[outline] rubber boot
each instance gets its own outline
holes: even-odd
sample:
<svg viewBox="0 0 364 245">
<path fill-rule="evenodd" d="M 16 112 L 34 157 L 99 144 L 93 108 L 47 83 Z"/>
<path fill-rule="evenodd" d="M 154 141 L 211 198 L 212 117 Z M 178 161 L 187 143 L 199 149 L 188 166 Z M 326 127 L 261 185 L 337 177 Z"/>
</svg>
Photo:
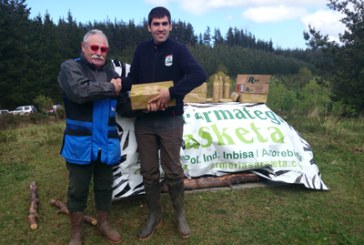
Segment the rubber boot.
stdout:
<svg viewBox="0 0 364 245">
<path fill-rule="evenodd" d="M 82 238 L 83 220 L 83 213 L 81 212 L 72 212 L 70 213 L 71 225 L 71 238 L 69 244 L 70 245 L 81 245 L 82 243 Z"/>
<path fill-rule="evenodd" d="M 108 212 L 104 211 L 97 211 L 97 227 L 100 232 L 104 235 L 111 244 L 117 244 L 121 243 L 122 239 L 119 233 L 114 229 L 113 229 L 108 220 Z"/>
<path fill-rule="evenodd" d="M 167 180 L 168 191 L 171 198 L 172 204 L 174 209 L 176 213 L 175 215 L 175 219 L 177 227 L 177 231 L 179 236 L 184 239 L 190 237 L 191 233 L 190 229 L 185 216 L 184 205 L 184 184 L 183 179 L 180 179 L 176 180 Z"/>
<path fill-rule="evenodd" d="M 160 186 L 159 181 L 158 181 L 151 184 L 144 184 L 147 203 L 147 204 L 149 211 L 148 217 L 146 222 L 143 227 L 140 231 L 139 236 L 139 240 L 148 240 L 154 233 L 157 227 L 160 225 L 161 221 L 161 214 L 160 193 Z"/>
</svg>

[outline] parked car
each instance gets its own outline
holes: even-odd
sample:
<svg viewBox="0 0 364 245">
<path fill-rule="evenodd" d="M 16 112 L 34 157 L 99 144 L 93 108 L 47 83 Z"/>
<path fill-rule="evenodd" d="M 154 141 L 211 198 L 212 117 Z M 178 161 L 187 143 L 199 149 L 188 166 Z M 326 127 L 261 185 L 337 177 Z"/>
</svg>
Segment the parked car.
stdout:
<svg viewBox="0 0 364 245">
<path fill-rule="evenodd" d="M 0 110 L 0 116 L 3 115 L 9 114 L 10 113 L 9 110 L 5 109 L 1 109 L 3 110 Z"/>
<path fill-rule="evenodd" d="M 35 106 L 31 105 L 26 105 L 22 106 L 18 106 L 15 110 L 11 111 L 12 114 L 17 115 L 24 115 L 32 113 L 37 112 L 37 110 Z"/>
</svg>

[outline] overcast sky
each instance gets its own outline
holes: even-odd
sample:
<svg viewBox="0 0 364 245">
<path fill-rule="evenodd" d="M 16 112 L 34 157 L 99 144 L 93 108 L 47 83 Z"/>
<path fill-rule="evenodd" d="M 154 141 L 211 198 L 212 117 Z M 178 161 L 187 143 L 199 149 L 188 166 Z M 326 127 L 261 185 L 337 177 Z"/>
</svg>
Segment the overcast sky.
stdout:
<svg viewBox="0 0 364 245">
<path fill-rule="evenodd" d="M 213 34 L 215 28 L 218 28 L 224 37 L 229 27 L 236 27 L 250 33 L 260 40 L 273 42 L 275 48 L 306 48 L 305 42 L 303 38 L 303 32 L 308 30 L 308 25 L 313 26 L 323 34 L 327 34 L 333 40 L 338 40 L 338 33 L 343 33 L 344 25 L 339 21 L 342 17 L 339 13 L 331 10 L 327 7 L 328 1 L 324 0 L 110 0 L 102 1 L 90 0 L 86 1 L 80 0 L 64 0 L 60 1 L 46 0 L 26 0 L 26 4 L 31 10 L 31 19 L 39 14 L 43 17 L 47 11 L 56 24 L 59 18 L 66 18 L 69 11 L 75 20 L 82 23 L 107 20 L 127 22 L 132 19 L 136 24 L 141 24 L 144 18 L 146 19 L 150 9 L 156 6 L 165 6 L 171 11 L 173 21 L 180 20 L 192 24 L 196 35 L 204 33 L 209 26 Z"/>
</svg>

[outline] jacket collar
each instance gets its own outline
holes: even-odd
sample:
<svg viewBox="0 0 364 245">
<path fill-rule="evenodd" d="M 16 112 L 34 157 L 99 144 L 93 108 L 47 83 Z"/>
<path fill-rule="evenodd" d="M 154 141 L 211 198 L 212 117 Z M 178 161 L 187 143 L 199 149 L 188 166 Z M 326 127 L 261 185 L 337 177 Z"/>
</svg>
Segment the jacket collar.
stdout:
<svg viewBox="0 0 364 245">
<path fill-rule="evenodd" d="M 169 44 L 168 43 L 172 42 L 171 41 L 169 37 L 168 38 L 165 42 L 158 44 L 155 43 L 154 40 L 151 40 L 152 43 L 154 48 L 156 49 L 160 49 L 165 47 Z"/>
</svg>

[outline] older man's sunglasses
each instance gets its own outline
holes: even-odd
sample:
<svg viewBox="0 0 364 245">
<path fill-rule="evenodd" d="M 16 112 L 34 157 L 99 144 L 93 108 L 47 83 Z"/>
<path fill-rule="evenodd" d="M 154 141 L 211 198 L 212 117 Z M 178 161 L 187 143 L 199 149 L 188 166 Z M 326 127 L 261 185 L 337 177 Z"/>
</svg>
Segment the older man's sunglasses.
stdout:
<svg viewBox="0 0 364 245">
<path fill-rule="evenodd" d="M 103 53 L 107 53 L 109 50 L 109 48 L 105 46 L 101 46 L 93 44 L 94 45 L 90 45 L 86 44 L 88 46 L 89 46 L 92 51 L 97 52 L 99 50 Z"/>
</svg>

